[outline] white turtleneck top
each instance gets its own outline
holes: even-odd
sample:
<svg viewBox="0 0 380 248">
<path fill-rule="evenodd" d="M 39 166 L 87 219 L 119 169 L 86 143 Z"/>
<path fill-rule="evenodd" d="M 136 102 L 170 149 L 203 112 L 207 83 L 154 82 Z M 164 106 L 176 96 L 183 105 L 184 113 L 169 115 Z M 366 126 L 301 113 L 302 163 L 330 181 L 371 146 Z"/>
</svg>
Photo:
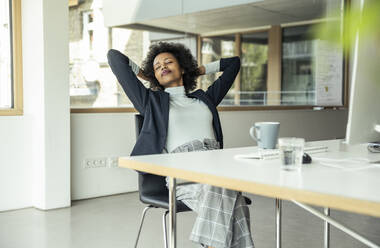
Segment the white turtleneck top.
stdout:
<svg viewBox="0 0 380 248">
<path fill-rule="evenodd" d="M 170 87 L 165 89 L 165 92 L 170 93 L 168 131 L 166 145 L 166 149 L 169 153 L 179 146 L 187 142 L 197 139 L 203 141 L 204 138 L 215 139 L 215 136 L 212 123 L 213 119 L 212 114 L 206 104 L 195 98 L 190 98 L 186 96 L 184 86 L 180 86 L 176 87 Z"/>
</svg>

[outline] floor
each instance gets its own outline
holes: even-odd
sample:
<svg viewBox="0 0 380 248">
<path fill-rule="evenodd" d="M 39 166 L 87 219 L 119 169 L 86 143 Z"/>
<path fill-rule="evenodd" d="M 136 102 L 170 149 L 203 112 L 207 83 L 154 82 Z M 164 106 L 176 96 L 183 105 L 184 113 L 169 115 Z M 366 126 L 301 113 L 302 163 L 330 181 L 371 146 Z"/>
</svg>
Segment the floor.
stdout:
<svg viewBox="0 0 380 248">
<path fill-rule="evenodd" d="M 0 248 L 84 248 L 88 247 L 95 248 L 128 248 L 133 247 L 140 219 L 140 215 L 144 205 L 139 202 L 137 193 L 124 194 L 73 202 L 71 208 L 46 211 L 42 211 L 31 208 L 0 213 Z M 323 223 L 315 217 L 289 202 L 283 202 L 283 248 L 296 248 L 300 247 L 323 248 Z M 251 208 L 252 231 L 256 248 L 275 248 L 275 237 L 274 200 L 269 198 L 248 195 L 253 201 Z M 332 210 L 331 216 L 362 234 L 374 242 L 380 245 L 380 219 L 361 215 L 351 214 Z M 148 212 L 145 224 L 140 238 L 139 247 L 163 247 L 162 228 L 162 210 L 155 209 Z M 178 214 L 178 248 L 200 247 L 187 239 L 196 215 L 190 212 Z M 331 235 L 331 248 L 354 248 L 367 247 L 347 235 L 333 228 Z"/>
</svg>

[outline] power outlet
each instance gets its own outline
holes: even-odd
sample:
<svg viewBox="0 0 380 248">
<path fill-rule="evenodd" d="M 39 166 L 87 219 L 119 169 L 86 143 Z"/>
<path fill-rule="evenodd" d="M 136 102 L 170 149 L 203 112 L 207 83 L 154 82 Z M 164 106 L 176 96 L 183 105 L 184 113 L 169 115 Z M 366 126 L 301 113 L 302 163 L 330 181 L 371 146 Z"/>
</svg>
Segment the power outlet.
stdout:
<svg viewBox="0 0 380 248">
<path fill-rule="evenodd" d="M 118 157 L 109 157 L 107 161 L 107 167 L 111 168 L 114 167 L 118 167 Z"/>
<path fill-rule="evenodd" d="M 104 158 L 92 158 L 84 159 L 83 162 L 83 167 L 86 168 L 95 168 L 106 167 L 107 165 L 107 158 L 103 157 Z"/>
</svg>

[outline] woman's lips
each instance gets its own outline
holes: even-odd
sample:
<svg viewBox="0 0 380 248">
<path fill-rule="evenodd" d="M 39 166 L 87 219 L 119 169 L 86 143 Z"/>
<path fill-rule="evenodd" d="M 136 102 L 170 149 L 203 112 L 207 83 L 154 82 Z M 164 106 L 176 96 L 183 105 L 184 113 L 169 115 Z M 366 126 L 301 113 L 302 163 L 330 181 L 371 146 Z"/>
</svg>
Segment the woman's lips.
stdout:
<svg viewBox="0 0 380 248">
<path fill-rule="evenodd" d="M 171 72 L 170 70 L 164 70 L 161 75 L 162 76 L 164 76 Z"/>
</svg>

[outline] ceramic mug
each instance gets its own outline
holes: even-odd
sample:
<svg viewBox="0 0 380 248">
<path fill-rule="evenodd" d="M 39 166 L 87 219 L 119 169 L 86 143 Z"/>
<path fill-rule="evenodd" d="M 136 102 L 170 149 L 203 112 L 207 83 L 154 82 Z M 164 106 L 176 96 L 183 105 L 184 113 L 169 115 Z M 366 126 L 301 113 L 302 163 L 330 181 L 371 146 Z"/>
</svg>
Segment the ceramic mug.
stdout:
<svg viewBox="0 0 380 248">
<path fill-rule="evenodd" d="M 259 148 L 268 149 L 273 149 L 276 147 L 279 131 L 280 123 L 278 122 L 257 122 L 250 128 L 249 132 L 251 137 L 256 141 Z"/>
</svg>

